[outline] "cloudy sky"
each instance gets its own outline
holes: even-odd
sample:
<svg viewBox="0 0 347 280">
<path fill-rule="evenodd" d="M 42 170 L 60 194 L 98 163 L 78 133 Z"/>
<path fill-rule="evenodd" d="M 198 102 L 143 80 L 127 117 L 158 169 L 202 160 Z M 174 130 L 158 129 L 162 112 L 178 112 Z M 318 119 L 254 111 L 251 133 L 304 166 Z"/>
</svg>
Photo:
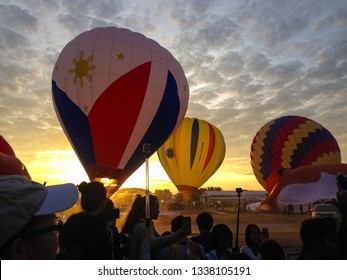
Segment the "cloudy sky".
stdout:
<svg viewBox="0 0 347 280">
<path fill-rule="evenodd" d="M 80 33 L 97 27 L 112 26 L 128 28 L 155 40 L 170 51 L 181 64 L 186 74 L 190 89 L 190 99 L 186 116 L 204 119 L 218 127 L 224 135 L 227 151 L 225 159 L 221 167 L 204 186 L 216 186 L 234 190 L 236 186 L 251 189 L 261 189 L 253 174 L 249 155 L 252 139 L 260 127 L 270 120 L 285 115 L 300 115 L 312 119 L 326 127 L 335 137 L 340 146 L 343 163 L 347 156 L 347 1 L 319 0 L 284 1 L 278 0 L 251 1 L 235 0 L 181 0 L 146 0 L 100 0 L 96 1 L 80 0 L 68 1 L 60 0 L 0 0 L 0 133 L 12 146 L 18 156 L 28 168 L 34 180 L 52 183 L 69 181 L 78 183 L 87 177 L 62 130 L 54 110 L 51 95 L 51 78 L 53 67 L 62 48 Z M 150 176 L 152 185 L 160 185 L 163 189 L 172 186 L 154 155 L 150 160 Z M 123 186 L 145 186 L 144 168 L 142 166 Z"/>
</svg>

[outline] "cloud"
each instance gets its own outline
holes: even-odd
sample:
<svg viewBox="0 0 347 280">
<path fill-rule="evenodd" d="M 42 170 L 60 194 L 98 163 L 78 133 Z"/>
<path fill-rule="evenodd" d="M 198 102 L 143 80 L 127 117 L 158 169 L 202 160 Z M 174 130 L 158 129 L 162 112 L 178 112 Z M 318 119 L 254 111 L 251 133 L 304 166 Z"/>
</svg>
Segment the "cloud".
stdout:
<svg viewBox="0 0 347 280">
<path fill-rule="evenodd" d="M 0 49 L 4 51 L 8 50 L 9 49 L 15 49 L 24 45 L 30 45 L 30 42 L 22 35 L 9 29 L 1 27 L 0 30 L 1 34 L 0 41 Z"/>
<path fill-rule="evenodd" d="M 41 27 L 37 18 L 34 16 L 27 10 L 15 5 L 0 5 L 0 16 L 1 26 L 5 26 L 11 29 L 21 31 L 19 32 L 29 33 L 36 32 L 40 31 Z"/>
<path fill-rule="evenodd" d="M 22 152 L 38 148 L 45 150 L 51 146 L 58 150 L 70 147 L 56 117 L 51 99 L 51 76 L 53 67 L 62 48 L 81 32 L 100 26 L 115 26 L 127 28 L 142 33 L 155 40 L 170 51 L 183 67 L 188 79 L 190 94 L 187 116 L 206 120 L 217 126 L 222 132 L 227 144 L 227 154 L 222 169 L 247 175 L 252 173 L 249 158 L 249 147 L 256 132 L 265 123 L 282 115 L 301 115 L 313 119 L 327 127 L 338 140 L 345 160 L 347 156 L 347 135 L 344 122 L 339 121 L 347 114 L 346 92 L 347 88 L 347 5 L 346 1 L 320 2 L 315 0 L 295 1 L 230 1 L 226 0 L 214 1 L 205 0 L 187 1 L 114 1 L 110 0 L 90 1 L 39 1 L 17 1 L 15 5 L 0 4 L 0 110 L 0 126 L 3 134 L 12 140 L 17 149 Z"/>
</svg>

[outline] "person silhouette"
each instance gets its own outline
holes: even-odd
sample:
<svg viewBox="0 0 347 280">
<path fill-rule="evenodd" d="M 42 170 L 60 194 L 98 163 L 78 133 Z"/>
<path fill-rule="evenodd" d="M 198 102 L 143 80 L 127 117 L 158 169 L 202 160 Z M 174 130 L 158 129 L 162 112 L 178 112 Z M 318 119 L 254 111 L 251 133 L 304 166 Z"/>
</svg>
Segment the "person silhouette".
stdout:
<svg viewBox="0 0 347 280">
<path fill-rule="evenodd" d="M 58 234 L 62 227 L 63 223 L 61 220 L 57 219 L 56 212 L 60 212 L 70 208 L 77 202 L 78 196 L 78 191 L 76 186 L 72 184 L 66 184 L 50 186 L 45 186 L 39 183 L 27 179 L 19 175 L 0 176 L 0 256 L 2 260 L 10 259 L 17 260 L 22 260 L 26 259 L 35 260 L 48 260 L 55 259 L 58 248 Z"/>
<path fill-rule="evenodd" d="M 211 237 L 211 230 L 213 227 L 213 217 L 210 213 L 206 212 L 202 212 L 197 215 L 196 222 L 198 226 L 199 234 L 199 235 L 191 237 L 191 240 L 202 245 L 204 248 L 205 252 L 208 252 L 212 250 Z"/>
<path fill-rule="evenodd" d="M 314 219 L 307 219 L 302 221 L 300 231 L 300 236 L 302 243 L 302 255 L 297 259 L 316 260 L 334 260 L 340 258 L 340 247 L 337 241 L 336 234 L 337 236 L 336 226 L 329 221 L 325 219 L 321 218 L 316 218 Z"/>
<path fill-rule="evenodd" d="M 190 233 L 190 228 L 186 224 L 176 232 L 163 236 L 159 235 L 155 228 L 152 220 L 157 220 L 160 212 L 158 199 L 155 195 L 150 195 L 150 218 L 151 220 L 148 227 L 146 223 L 146 196 L 137 196 L 127 216 L 122 228 L 122 233 L 128 236 L 128 247 L 127 258 L 133 260 L 144 259 L 144 248 L 149 248 L 150 254 L 150 259 L 155 259 L 156 257 L 157 251 L 176 242 Z M 146 258 L 148 258 L 148 254 L 146 252 Z M 146 239 L 143 237 L 149 237 Z"/>
<path fill-rule="evenodd" d="M 259 246 L 261 242 L 261 232 L 258 226 L 254 224 L 248 224 L 245 230 L 245 244 L 241 247 L 240 251 L 241 253 L 247 255 L 250 259 L 254 260 L 258 258 L 257 257 L 259 252 Z"/>
</svg>

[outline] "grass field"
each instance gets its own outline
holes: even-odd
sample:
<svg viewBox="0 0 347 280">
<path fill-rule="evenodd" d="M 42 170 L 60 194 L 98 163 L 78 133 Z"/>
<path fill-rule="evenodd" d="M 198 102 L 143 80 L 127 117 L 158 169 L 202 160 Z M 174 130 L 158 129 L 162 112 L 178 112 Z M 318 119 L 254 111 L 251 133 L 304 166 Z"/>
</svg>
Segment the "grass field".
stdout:
<svg viewBox="0 0 347 280">
<path fill-rule="evenodd" d="M 294 257 L 301 251 L 301 242 L 299 234 L 300 227 L 302 220 L 310 218 L 309 213 L 300 214 L 296 213 L 289 215 L 285 213 L 271 212 L 256 212 L 240 211 L 239 238 L 239 247 L 244 243 L 244 234 L 247 224 L 253 223 L 258 225 L 260 229 L 266 226 L 269 230 L 269 237 L 276 240 L 281 244 L 288 256 L 288 258 Z M 198 229 L 195 222 L 196 216 L 202 211 L 198 210 L 187 210 L 183 211 L 161 211 L 158 220 L 153 221 L 159 234 L 165 231 L 170 231 L 170 223 L 173 218 L 178 215 L 190 216 L 192 220 L 192 235 L 198 234 Z M 224 210 L 222 211 L 214 211 L 212 208 L 205 211 L 207 211 L 211 213 L 214 219 L 214 224 L 223 223 L 227 224 L 232 230 L 234 237 L 234 244 L 235 244 L 237 221 L 237 211 Z M 121 212 L 120 220 L 117 220 L 117 228 L 120 229 L 126 216 L 127 212 Z"/>
</svg>

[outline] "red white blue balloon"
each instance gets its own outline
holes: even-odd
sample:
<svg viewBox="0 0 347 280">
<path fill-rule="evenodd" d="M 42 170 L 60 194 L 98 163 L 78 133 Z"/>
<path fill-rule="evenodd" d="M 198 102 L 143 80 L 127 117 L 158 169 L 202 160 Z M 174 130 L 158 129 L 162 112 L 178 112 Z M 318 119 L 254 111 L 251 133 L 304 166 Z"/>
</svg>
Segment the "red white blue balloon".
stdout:
<svg viewBox="0 0 347 280">
<path fill-rule="evenodd" d="M 117 189 L 145 160 L 145 155 L 142 150 L 142 145 L 149 142 L 151 149 L 150 155 L 154 153 L 165 141 L 180 123 L 186 113 L 189 96 L 189 89 L 187 80 L 181 66 L 171 53 L 156 42 L 139 33 L 133 32 L 127 29 L 112 27 L 98 28 L 82 33 L 66 45 L 61 52 L 54 67 L 52 81 L 52 90 L 54 106 L 60 122 L 69 140 L 91 180 L 98 180 L 102 178 L 114 179 L 117 183 Z"/>
</svg>

